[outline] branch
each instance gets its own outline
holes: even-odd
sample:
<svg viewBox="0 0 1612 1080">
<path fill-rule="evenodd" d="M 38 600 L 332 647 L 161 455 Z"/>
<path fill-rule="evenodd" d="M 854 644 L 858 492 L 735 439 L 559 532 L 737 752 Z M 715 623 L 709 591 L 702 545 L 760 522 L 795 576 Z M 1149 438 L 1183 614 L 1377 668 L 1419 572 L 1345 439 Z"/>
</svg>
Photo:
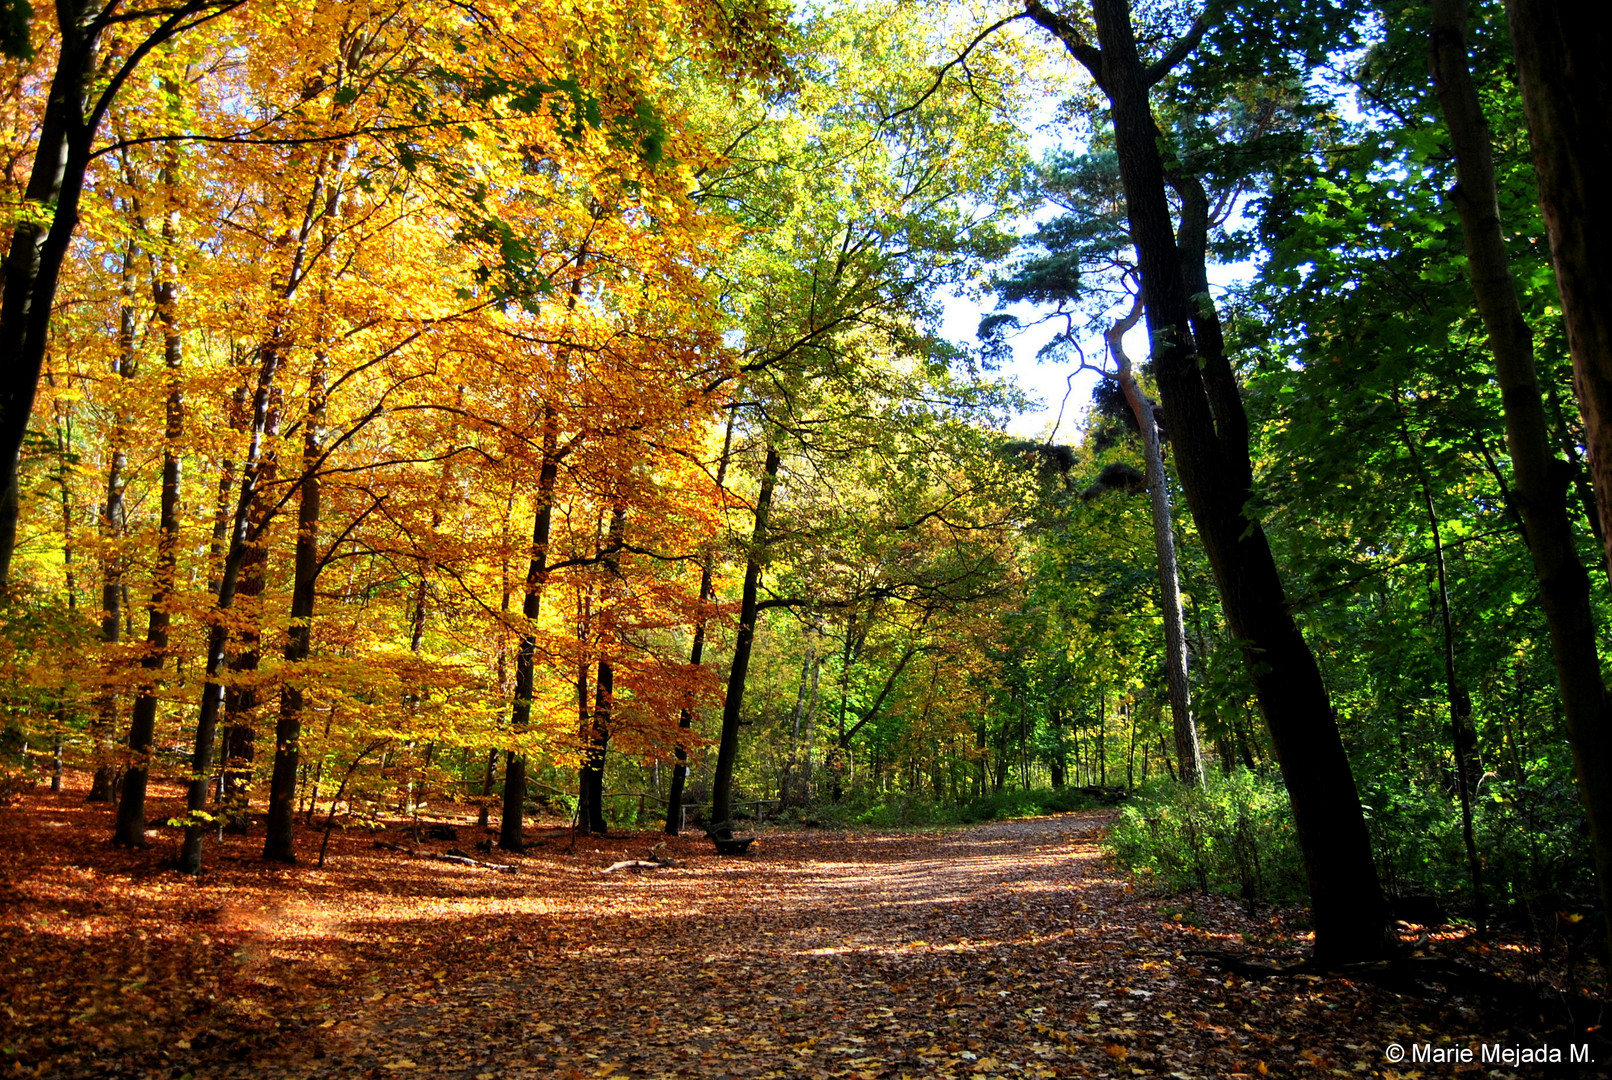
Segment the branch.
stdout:
<svg viewBox="0 0 1612 1080">
<path fill-rule="evenodd" d="M 1078 28 L 1066 18 L 1049 10 L 1040 0 L 1025 0 L 1025 12 L 1032 20 L 1062 41 L 1066 48 L 1088 71 L 1100 87 L 1104 85 L 1102 75 L 1102 58 L 1100 50 L 1088 42 Z"/>
<path fill-rule="evenodd" d="M 1186 59 L 1200 42 L 1205 32 L 1218 16 L 1218 5 L 1212 1 L 1194 21 L 1186 33 L 1180 38 L 1157 60 L 1146 68 L 1144 78 L 1147 86 L 1152 87 L 1160 81 L 1176 66 Z"/>
<path fill-rule="evenodd" d="M 946 75 L 951 68 L 963 64 L 974 49 L 997 30 L 1022 18 L 1031 17 L 1028 11 L 1005 17 L 987 27 L 978 34 L 965 46 L 961 52 L 939 68 L 931 85 L 912 103 L 881 118 L 881 123 L 887 123 L 905 114 L 916 110 L 938 91 L 943 84 Z"/>
</svg>

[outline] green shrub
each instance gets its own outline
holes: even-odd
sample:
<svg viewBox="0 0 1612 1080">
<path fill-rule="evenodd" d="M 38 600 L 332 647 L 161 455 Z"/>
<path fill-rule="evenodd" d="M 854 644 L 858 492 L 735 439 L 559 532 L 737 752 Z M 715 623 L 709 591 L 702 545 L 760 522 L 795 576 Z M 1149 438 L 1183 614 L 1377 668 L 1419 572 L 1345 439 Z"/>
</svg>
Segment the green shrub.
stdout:
<svg viewBox="0 0 1612 1080">
<path fill-rule="evenodd" d="M 1304 901 L 1306 894 L 1304 875 L 1285 788 L 1277 781 L 1241 768 L 1228 777 L 1211 777 L 1207 790 L 1187 788 L 1165 781 L 1148 786 L 1125 805 L 1107 840 L 1110 850 L 1122 863 L 1162 891 L 1224 892 L 1240 896 L 1250 907 L 1259 901 Z"/>
</svg>

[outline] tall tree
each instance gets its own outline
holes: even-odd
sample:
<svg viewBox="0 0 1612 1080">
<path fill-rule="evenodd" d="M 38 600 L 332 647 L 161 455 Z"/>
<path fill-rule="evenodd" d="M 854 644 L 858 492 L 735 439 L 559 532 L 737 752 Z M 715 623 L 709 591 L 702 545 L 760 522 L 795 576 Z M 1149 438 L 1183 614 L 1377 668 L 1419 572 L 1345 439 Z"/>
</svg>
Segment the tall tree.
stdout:
<svg viewBox="0 0 1612 1080">
<path fill-rule="evenodd" d="M 1522 519 L 1546 617 L 1580 795 L 1586 812 L 1608 936 L 1612 942 L 1612 706 L 1602 674 L 1589 576 L 1581 562 L 1568 512 L 1567 463 L 1554 454 L 1534 357 L 1534 336 L 1521 308 L 1505 245 L 1489 128 L 1468 63 L 1466 0 L 1432 0 L 1429 63 L 1454 152 L 1457 183 L 1450 196 L 1460 216 L 1467 257 L 1467 270 L 1495 363 L 1514 478 L 1514 503 Z M 1571 261 L 1583 239 L 1576 227 L 1565 258 L 1551 233 L 1566 314 L 1569 287 L 1605 287 L 1579 279 L 1584 269 Z M 1594 385 L 1574 348 L 1575 369 L 1586 397 L 1585 421 L 1596 413 Z M 1458 747 L 1467 736 L 1452 693 L 1452 718 Z M 1608 336 L 1604 369 L 1612 378 L 1612 336 Z M 1553 144 L 1548 135 L 1535 144 L 1543 153 Z M 1441 550 L 1437 567 L 1442 585 L 1445 564 Z M 1597 311 L 1586 316 L 1591 324 L 1606 315 Z M 1558 162 L 1550 173 L 1559 180 L 1564 175 Z M 1462 768 L 1463 795 L 1469 781 Z M 1545 120 L 1531 109 L 1531 119 Z"/>
<path fill-rule="evenodd" d="M 1154 368 L 1186 497 L 1215 574 L 1224 611 L 1233 635 L 1241 642 L 1289 792 L 1311 894 L 1317 958 L 1327 963 L 1377 958 L 1387 949 L 1386 912 L 1355 783 L 1320 670 L 1290 611 L 1284 587 L 1261 525 L 1245 516 L 1252 484 L 1246 417 L 1211 298 L 1204 292 L 1188 293 L 1188 279 L 1200 277 L 1204 250 L 1178 243 L 1150 91 L 1192 49 L 1205 30 L 1202 20 L 1150 64 L 1143 61 L 1133 29 L 1129 0 L 1092 0 L 1090 12 L 1098 40 L 1092 44 L 1079 22 L 1034 0 L 1026 0 L 1026 11 L 1088 71 L 1109 102 L 1131 237 L 1137 254 Z"/>
</svg>

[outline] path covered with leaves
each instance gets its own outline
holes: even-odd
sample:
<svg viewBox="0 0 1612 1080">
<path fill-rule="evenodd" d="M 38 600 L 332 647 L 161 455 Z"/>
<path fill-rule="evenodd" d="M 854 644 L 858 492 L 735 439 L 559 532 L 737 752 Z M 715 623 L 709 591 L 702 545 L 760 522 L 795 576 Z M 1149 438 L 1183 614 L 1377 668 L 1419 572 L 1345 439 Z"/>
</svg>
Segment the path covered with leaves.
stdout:
<svg viewBox="0 0 1612 1080">
<path fill-rule="evenodd" d="M 1549 1040 L 1548 1019 L 1502 1015 L 1477 997 L 1316 977 L 1249 980 L 1217 970 L 1204 951 L 1256 949 L 1263 958 L 1297 957 L 1304 944 L 1278 912 L 1251 921 L 1231 903 L 1203 897 L 1171 904 L 1141 894 L 1103 859 L 1097 843 L 1105 814 L 1071 814 L 926 834 L 764 834 L 751 857 L 721 858 L 692 836 L 669 844 L 670 869 L 600 873 L 659 839 L 649 834 L 575 842 L 562 830 L 539 832 L 533 849 L 512 875 L 398 854 L 356 831 L 337 836 L 325 870 L 265 868 L 252 857 L 262 840 L 248 836 L 211 847 L 212 870 L 195 883 L 161 868 L 167 835 L 146 853 L 112 853 L 100 829 L 105 812 L 68 797 L 33 796 L 0 814 L 0 839 L 9 855 L 0 917 L 1 1075 L 204 1077 L 706 1077 L 1403 1076 L 1383 1056 L 1388 1043 Z M 423 845 L 441 852 L 473 839 Z"/>
</svg>

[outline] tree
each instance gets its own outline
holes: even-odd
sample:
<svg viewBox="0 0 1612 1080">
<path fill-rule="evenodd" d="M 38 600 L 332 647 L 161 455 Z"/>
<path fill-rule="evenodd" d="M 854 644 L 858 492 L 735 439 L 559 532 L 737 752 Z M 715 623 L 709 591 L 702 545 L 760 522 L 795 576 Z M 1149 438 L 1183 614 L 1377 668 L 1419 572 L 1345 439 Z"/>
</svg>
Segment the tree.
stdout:
<svg viewBox="0 0 1612 1080">
<path fill-rule="evenodd" d="M 1568 467 L 1550 449 L 1546 416 L 1533 356 L 1533 336 L 1518 299 L 1505 246 L 1488 126 L 1467 61 L 1466 0 L 1433 0 L 1429 61 L 1454 153 L 1458 183 L 1450 195 L 1460 215 L 1471 283 L 1493 354 L 1506 422 L 1506 436 L 1515 477 L 1514 501 L 1521 518 L 1550 629 L 1550 638 L 1580 794 L 1586 810 L 1609 942 L 1612 938 L 1612 703 L 1603 679 L 1588 575 L 1580 562 L 1567 507 Z M 1553 220 L 1555 194 L 1545 201 L 1571 344 L 1576 317 L 1583 316 L 1591 325 L 1601 314 L 1577 309 L 1585 300 L 1575 289 L 1599 287 L 1587 280 L 1573 253 L 1584 239 L 1575 224 L 1565 252 L 1556 246 L 1562 222 Z M 1594 380 L 1582 373 L 1595 370 L 1592 347 L 1581 360 L 1581 349 L 1595 338 L 1580 331 L 1573 357 L 1585 398 L 1587 428 L 1597 415 Z M 1530 78 L 1540 78 L 1539 58 L 1519 55 L 1526 102 Z M 1571 175 L 1558 161 L 1541 170 L 1542 186 Z M 1457 747 L 1467 736 L 1459 715 L 1453 717 Z M 1519 19 L 1529 18 L 1528 5 L 1514 5 Z M 1469 772 L 1462 761 L 1461 780 L 1465 796 Z M 1541 151 L 1551 145 L 1548 133 L 1535 144 Z M 1591 462 L 1596 463 L 1597 442 L 1591 431 Z M 1533 109 L 1530 119 L 1548 124 L 1548 118 Z M 1612 372 L 1612 349 L 1603 367 Z"/>
<path fill-rule="evenodd" d="M 79 222 L 79 207 L 99 130 L 118 96 L 147 56 L 165 43 L 241 6 L 246 0 L 187 0 L 177 6 L 161 5 L 127 11 L 76 0 L 57 5 L 57 56 L 24 199 L 32 211 L 19 217 L 4 264 L 4 285 L 0 299 L 0 451 L 0 588 L 9 583 L 19 510 L 18 461 L 40 379 L 61 270 Z M 102 57 L 102 44 L 111 27 L 150 27 L 116 43 L 118 52 Z M 30 53 L 25 29 L 7 45 L 11 55 Z"/>
<path fill-rule="evenodd" d="M 1109 101 L 1132 242 L 1136 249 L 1155 372 L 1187 500 L 1213 567 L 1228 625 L 1242 646 L 1289 790 L 1310 885 L 1318 959 L 1331 963 L 1375 958 L 1386 948 L 1385 909 L 1353 777 L 1318 665 L 1288 609 L 1285 591 L 1261 525 L 1245 516 L 1252 478 L 1245 415 L 1213 305 L 1202 285 L 1206 235 L 1191 218 L 1202 187 L 1193 177 L 1181 184 L 1185 216 L 1179 245 L 1149 92 L 1202 37 L 1207 20 L 1199 22 L 1152 63 L 1143 63 L 1133 31 L 1128 0 L 1094 0 L 1090 8 L 1098 42 L 1091 44 L 1079 22 L 1029 0 L 1025 10 L 1085 67 Z"/>
</svg>

